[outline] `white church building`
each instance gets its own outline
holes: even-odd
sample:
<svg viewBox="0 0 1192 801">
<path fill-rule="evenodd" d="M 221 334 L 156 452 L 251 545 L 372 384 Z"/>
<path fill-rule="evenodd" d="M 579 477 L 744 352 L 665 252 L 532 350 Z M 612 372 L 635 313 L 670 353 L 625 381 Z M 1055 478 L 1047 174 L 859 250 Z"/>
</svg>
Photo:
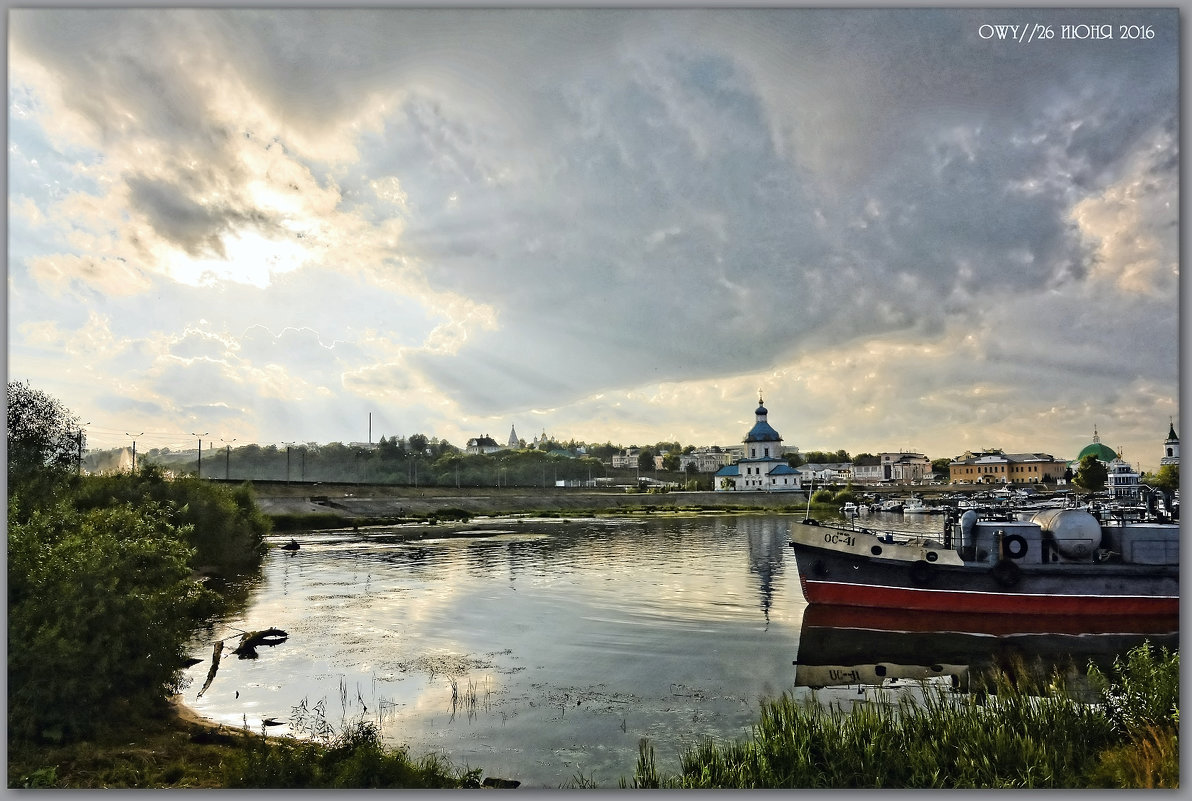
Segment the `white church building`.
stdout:
<svg viewBox="0 0 1192 801">
<path fill-rule="evenodd" d="M 715 491 L 797 491 L 801 489 L 800 474 L 783 459 L 782 439 L 778 433 L 767 421 L 768 412 L 761 397 L 755 413 L 757 421 L 744 438 L 744 458 L 722 468 L 713 477 Z"/>
</svg>

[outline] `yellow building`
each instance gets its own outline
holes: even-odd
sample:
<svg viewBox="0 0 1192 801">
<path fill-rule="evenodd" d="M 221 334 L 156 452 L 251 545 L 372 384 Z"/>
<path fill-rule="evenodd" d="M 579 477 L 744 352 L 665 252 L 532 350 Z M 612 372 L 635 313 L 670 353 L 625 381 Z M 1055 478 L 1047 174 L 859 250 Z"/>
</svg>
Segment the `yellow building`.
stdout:
<svg viewBox="0 0 1192 801">
<path fill-rule="evenodd" d="M 949 463 L 950 482 L 955 483 L 1003 484 L 1021 484 L 1053 482 L 1063 477 L 1068 462 L 1044 453 L 1029 453 L 1007 454 L 999 449 L 974 453 L 969 451 Z"/>
</svg>

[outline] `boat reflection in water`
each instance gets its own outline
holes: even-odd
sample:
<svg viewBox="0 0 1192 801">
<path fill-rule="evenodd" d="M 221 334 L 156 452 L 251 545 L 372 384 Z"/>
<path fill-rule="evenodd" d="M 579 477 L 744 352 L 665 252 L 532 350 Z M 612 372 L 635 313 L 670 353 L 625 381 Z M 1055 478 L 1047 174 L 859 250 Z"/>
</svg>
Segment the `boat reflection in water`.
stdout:
<svg viewBox="0 0 1192 801">
<path fill-rule="evenodd" d="M 1178 616 L 1114 617 L 1110 618 L 937 613 L 810 604 L 804 613 L 796 664 L 795 686 L 814 689 L 839 688 L 834 699 L 860 703 L 889 698 L 888 690 L 919 697 L 926 686 L 936 686 L 948 691 L 967 691 L 975 680 L 996 668 L 1011 674 L 1023 669 L 1040 669 L 1046 676 L 1057 670 L 1068 678 L 1074 690 L 1082 688 L 1090 661 L 1107 672 L 1116 658 L 1148 640 L 1153 646 L 1178 650 Z"/>
</svg>

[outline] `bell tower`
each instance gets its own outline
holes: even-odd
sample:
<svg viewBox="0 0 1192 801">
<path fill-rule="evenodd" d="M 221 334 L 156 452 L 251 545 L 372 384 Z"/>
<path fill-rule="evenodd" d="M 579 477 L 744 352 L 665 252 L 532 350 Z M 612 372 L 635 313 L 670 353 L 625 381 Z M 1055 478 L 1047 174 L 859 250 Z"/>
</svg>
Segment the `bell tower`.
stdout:
<svg viewBox="0 0 1192 801">
<path fill-rule="evenodd" d="M 1164 444 L 1164 454 L 1160 461 L 1160 465 L 1179 465 L 1179 441 L 1172 421 L 1169 428 L 1169 432 Z"/>
</svg>

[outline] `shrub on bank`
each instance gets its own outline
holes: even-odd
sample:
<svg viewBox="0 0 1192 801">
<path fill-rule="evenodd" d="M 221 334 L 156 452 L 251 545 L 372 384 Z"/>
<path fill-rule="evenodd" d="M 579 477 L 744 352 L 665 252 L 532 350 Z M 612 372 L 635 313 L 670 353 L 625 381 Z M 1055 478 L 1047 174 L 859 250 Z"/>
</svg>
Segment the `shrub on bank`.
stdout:
<svg viewBox="0 0 1192 801">
<path fill-rule="evenodd" d="M 848 713 L 812 702 L 800 703 L 787 694 L 765 703 L 751 741 L 721 744 L 708 740 L 682 755 L 680 775 L 662 775 L 657 771 L 653 749 L 643 740 L 633 784 L 637 788 L 992 788 L 1178 787 L 1178 653 L 1152 650 L 1148 643 L 1116 662 L 1110 678 L 1090 666 L 1090 675 L 1102 694 L 1099 703 L 1081 703 L 1066 691 L 1057 676 L 1044 681 L 1013 681 L 1004 673 L 994 674 L 991 693 L 956 697 L 929 687 L 923 706 L 909 702 L 857 705 Z"/>
<path fill-rule="evenodd" d="M 162 504 L 121 505 L 80 511 L 63 502 L 19 520 L 10 514 L 8 538 L 8 729 L 10 739 L 62 741 L 86 736 L 108 720 L 150 706 L 164 698 L 184 656 L 182 646 L 193 624 L 193 613 L 211 599 L 192 578 L 188 562 L 194 552 L 183 542 L 187 532 L 174 523 L 174 511 Z"/>
<path fill-rule="evenodd" d="M 189 526 L 187 536 L 195 551 L 191 566 L 212 566 L 227 572 L 242 572 L 256 568 L 265 552 L 264 536 L 270 531 L 271 521 L 256 507 L 250 486 L 242 485 L 232 489 L 190 476 L 167 479 L 159 467 L 146 464 L 138 472 L 86 477 L 79 482 L 75 498 L 79 509 L 100 508 L 118 503 L 173 503 L 178 523 Z"/>
<path fill-rule="evenodd" d="M 312 513 L 279 513 L 270 515 L 273 530 L 277 532 L 291 532 L 350 527 L 358 521 L 354 518 L 329 512 L 316 512 Z"/>
</svg>

